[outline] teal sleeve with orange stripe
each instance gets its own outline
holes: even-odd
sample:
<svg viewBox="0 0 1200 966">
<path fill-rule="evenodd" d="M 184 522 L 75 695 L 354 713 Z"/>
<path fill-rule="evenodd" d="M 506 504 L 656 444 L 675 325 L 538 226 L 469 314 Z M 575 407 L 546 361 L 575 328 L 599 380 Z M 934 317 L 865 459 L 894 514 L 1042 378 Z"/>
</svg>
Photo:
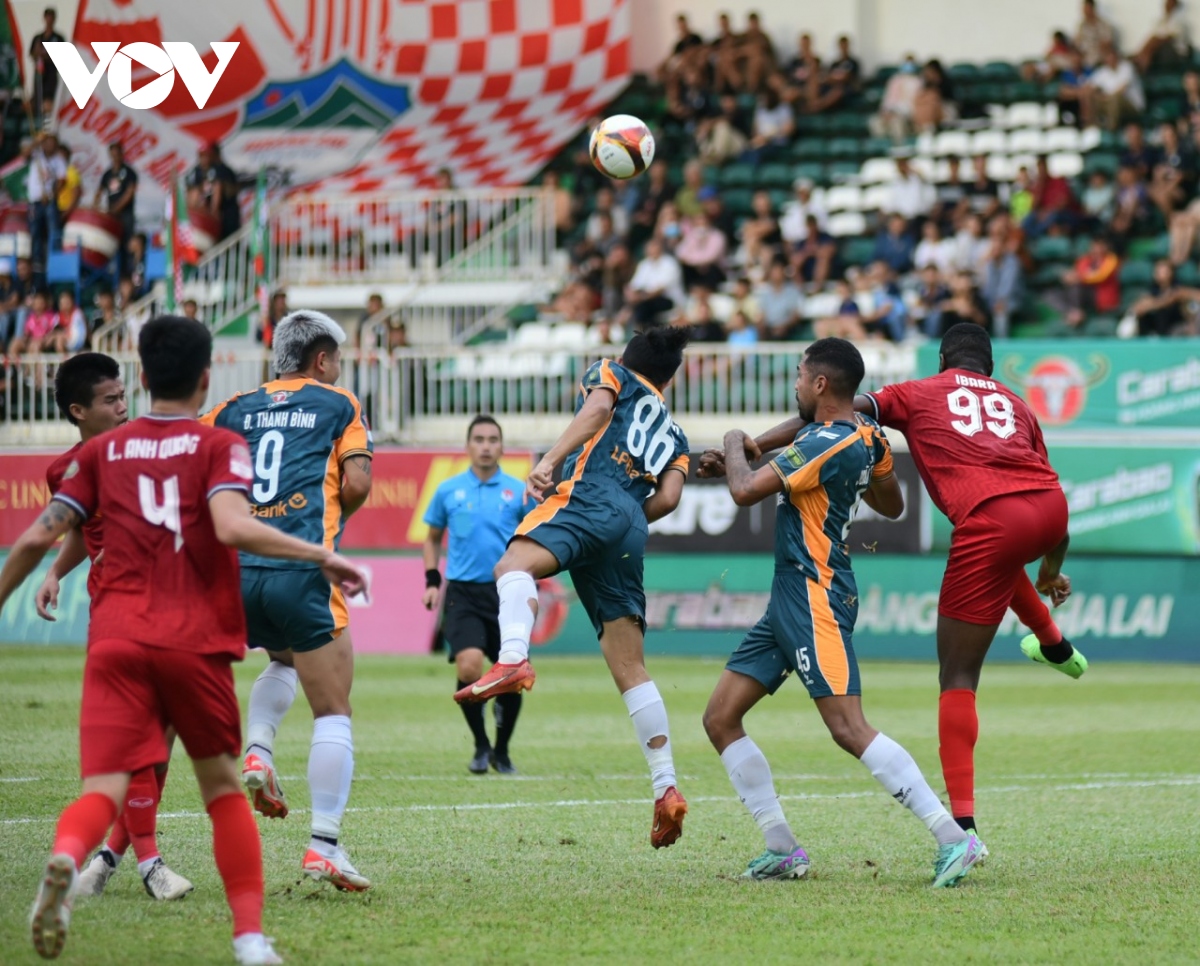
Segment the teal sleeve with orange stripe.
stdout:
<svg viewBox="0 0 1200 966">
<path fill-rule="evenodd" d="M 872 479 L 877 480 L 885 479 L 893 475 L 895 471 L 893 456 L 889 441 L 881 429 L 875 428 L 874 433 L 874 449 L 876 462 L 872 472 Z"/>
<path fill-rule="evenodd" d="M 351 393 L 345 393 L 345 397 L 352 407 L 352 411 L 349 421 L 335 444 L 336 457 L 339 464 L 351 455 L 373 455 L 373 441 L 363 417 L 359 401 Z"/>
<path fill-rule="evenodd" d="M 619 395 L 622 387 L 620 379 L 609 360 L 605 359 L 592 365 L 584 375 L 580 385 L 581 391 L 585 397 L 593 390 L 599 388 L 605 388 L 611 390 L 615 395 Z"/>
</svg>

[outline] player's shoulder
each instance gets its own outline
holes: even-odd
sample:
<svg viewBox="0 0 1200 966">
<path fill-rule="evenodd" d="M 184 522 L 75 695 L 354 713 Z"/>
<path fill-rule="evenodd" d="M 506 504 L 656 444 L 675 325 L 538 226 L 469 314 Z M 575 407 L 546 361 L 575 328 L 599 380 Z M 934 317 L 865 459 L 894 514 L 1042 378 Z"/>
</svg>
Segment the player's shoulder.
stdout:
<svg viewBox="0 0 1200 966">
<path fill-rule="evenodd" d="M 46 478 L 51 491 L 56 491 L 62 482 L 65 472 L 76 459 L 83 446 L 82 440 L 61 454 L 54 458 L 48 466 L 46 472 Z"/>
<path fill-rule="evenodd" d="M 262 386 L 254 389 L 242 391 L 218 403 L 207 412 L 201 415 L 199 420 L 202 425 L 213 426 L 223 413 L 236 411 L 243 405 L 253 405 L 254 397 L 262 393 Z"/>
<path fill-rule="evenodd" d="M 305 383 L 302 391 L 307 395 L 336 404 L 347 404 L 357 408 L 361 408 L 361 403 L 353 392 L 345 387 L 323 383 L 314 380 L 310 380 Z"/>
</svg>

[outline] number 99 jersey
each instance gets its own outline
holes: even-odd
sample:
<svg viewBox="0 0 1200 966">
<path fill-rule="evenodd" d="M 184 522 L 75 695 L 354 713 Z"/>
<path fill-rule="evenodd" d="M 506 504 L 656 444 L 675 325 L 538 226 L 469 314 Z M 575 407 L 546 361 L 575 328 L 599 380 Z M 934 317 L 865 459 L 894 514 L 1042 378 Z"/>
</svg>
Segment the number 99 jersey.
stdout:
<svg viewBox="0 0 1200 966">
<path fill-rule="evenodd" d="M 587 395 L 599 388 L 610 389 L 616 395 L 610 420 L 606 428 L 565 459 L 563 473 L 565 482 L 558 491 L 576 482 L 613 483 L 640 505 L 656 488 L 658 477 L 669 467 L 681 468 L 686 477 L 689 463 L 687 438 L 672 418 L 658 389 L 641 375 L 610 360 L 601 360 L 589 367 L 582 380 L 574 411 L 579 412 Z"/>
<path fill-rule="evenodd" d="M 358 400 L 349 390 L 304 378 L 271 381 L 255 390 L 238 395 L 222 403 L 201 418 L 203 423 L 233 430 L 249 443 L 254 477 L 250 493 L 253 516 L 293 536 L 336 551 L 344 523 L 340 503 L 341 463 L 353 454 L 373 454 L 373 440 L 363 418 Z M 241 553 L 241 565 L 288 569 L 311 569 L 312 563 L 267 558 Z"/>
</svg>

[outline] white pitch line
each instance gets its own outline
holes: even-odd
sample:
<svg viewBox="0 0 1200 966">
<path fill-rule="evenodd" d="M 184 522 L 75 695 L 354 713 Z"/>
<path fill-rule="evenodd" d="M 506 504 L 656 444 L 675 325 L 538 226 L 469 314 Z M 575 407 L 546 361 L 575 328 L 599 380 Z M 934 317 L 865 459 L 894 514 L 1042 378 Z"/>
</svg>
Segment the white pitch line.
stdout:
<svg viewBox="0 0 1200 966">
<path fill-rule="evenodd" d="M 547 808 L 604 807 L 650 804 L 650 800 L 645 798 L 598 800 L 564 800 L 541 802 L 474 803 L 427 805 L 352 807 L 347 809 L 347 813 L 408 813 L 474 811 L 494 811 Z M 1073 783 L 1045 786 L 1014 785 L 977 789 L 977 794 L 1008 794 L 1014 792 L 1052 791 L 1087 791 L 1123 788 L 1175 787 L 1200 785 L 1200 775 L 1185 775 L 1172 778 L 1150 780 Z M 778 796 L 785 801 L 841 800 L 877 797 L 881 791 L 875 789 L 868 791 L 833 793 L 806 793 Z M 2 819 L 0 825 L 21 825 L 56 822 L 57 816 Z M 206 811 L 162 812 L 158 817 L 169 819 L 208 817 Z M 729 803 L 736 800 L 730 796 L 699 796 L 688 800 L 693 803 Z M 292 809 L 288 814 L 306 814 L 308 810 Z"/>
</svg>

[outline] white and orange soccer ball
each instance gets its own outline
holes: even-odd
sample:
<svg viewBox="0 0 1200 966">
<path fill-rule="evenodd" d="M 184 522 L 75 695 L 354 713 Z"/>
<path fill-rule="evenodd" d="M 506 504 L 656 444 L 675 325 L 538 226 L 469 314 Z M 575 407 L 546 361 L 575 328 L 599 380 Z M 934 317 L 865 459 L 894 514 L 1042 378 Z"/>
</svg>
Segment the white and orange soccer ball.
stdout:
<svg viewBox="0 0 1200 966">
<path fill-rule="evenodd" d="M 602 173 L 611 178 L 624 180 L 635 177 L 645 171 L 653 161 L 655 150 L 655 141 L 647 125 L 640 119 L 631 115 L 615 115 L 607 118 L 592 132 L 589 149 L 591 159 L 595 167 Z"/>
</svg>

